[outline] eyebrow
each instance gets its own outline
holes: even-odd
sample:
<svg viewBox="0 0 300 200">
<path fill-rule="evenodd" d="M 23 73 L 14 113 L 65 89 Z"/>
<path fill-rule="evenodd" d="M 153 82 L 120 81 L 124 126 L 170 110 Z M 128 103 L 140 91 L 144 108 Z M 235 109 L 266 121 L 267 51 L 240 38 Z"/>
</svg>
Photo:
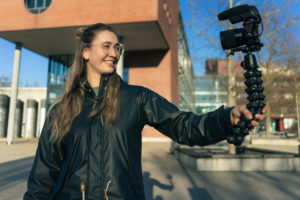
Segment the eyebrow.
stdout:
<svg viewBox="0 0 300 200">
<path fill-rule="evenodd" d="M 112 44 L 112 42 L 106 41 L 104 42 L 102 43 L 104 44 Z M 118 43 L 114 44 L 116 45 L 120 45 L 119 41 Z"/>
</svg>

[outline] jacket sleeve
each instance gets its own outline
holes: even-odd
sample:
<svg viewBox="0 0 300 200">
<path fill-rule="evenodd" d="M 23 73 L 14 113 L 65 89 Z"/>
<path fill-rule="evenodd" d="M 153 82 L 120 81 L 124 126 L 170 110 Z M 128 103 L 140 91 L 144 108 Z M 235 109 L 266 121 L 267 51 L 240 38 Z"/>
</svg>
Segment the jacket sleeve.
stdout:
<svg viewBox="0 0 300 200">
<path fill-rule="evenodd" d="M 37 149 L 36 154 L 32 168 L 28 179 L 27 186 L 27 190 L 24 196 L 24 200 L 44 200 L 49 199 L 51 193 L 56 184 L 56 180 L 59 174 L 63 161 L 64 155 L 64 151 L 61 145 L 56 143 L 51 142 L 50 139 L 51 129 L 47 120 L 46 120 L 42 130 Z"/>
<path fill-rule="evenodd" d="M 142 115 L 145 121 L 145 123 L 155 128 L 165 135 L 169 137 L 176 142 L 181 144 L 185 144 L 191 146 L 196 145 L 200 145 L 202 146 L 212 144 L 224 140 L 229 133 L 232 133 L 233 129 L 230 118 L 230 113 L 233 108 L 226 108 L 225 110 L 223 106 L 216 110 L 203 115 L 196 115 L 191 112 L 187 112 L 179 111 L 177 107 L 156 93 L 144 87 L 141 98 L 142 111 Z"/>
</svg>

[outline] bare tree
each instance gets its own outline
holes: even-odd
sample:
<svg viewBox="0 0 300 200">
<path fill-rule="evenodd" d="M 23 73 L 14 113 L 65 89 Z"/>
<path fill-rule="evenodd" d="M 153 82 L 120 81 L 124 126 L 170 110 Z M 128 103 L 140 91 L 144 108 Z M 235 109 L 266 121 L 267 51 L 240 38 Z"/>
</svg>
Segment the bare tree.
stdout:
<svg viewBox="0 0 300 200">
<path fill-rule="evenodd" d="M 264 44 L 262 50 L 258 55 L 258 62 L 264 73 L 264 84 L 266 97 L 265 101 L 268 107 L 268 110 L 266 114 L 266 134 L 269 138 L 271 123 L 271 115 L 274 104 L 279 103 L 274 100 L 274 96 L 278 95 L 278 91 L 274 90 L 274 83 L 279 83 L 278 79 L 282 73 L 288 73 L 291 68 L 292 63 L 291 54 L 295 52 L 295 47 L 293 51 L 288 43 L 295 35 L 295 29 L 294 27 L 299 19 L 299 12 L 293 11 L 293 5 L 298 1 L 288 0 L 267 0 L 261 1 L 257 0 L 247 1 L 242 0 L 238 1 L 230 0 L 226 1 L 218 0 L 211 1 L 195 0 L 190 0 L 190 5 L 193 15 L 194 16 L 188 26 L 197 33 L 203 40 L 202 48 L 208 48 L 212 49 L 216 52 L 221 52 L 218 32 L 222 30 L 227 30 L 233 27 L 226 21 L 218 22 L 217 17 L 218 13 L 232 7 L 244 4 L 256 5 L 263 19 L 264 28 L 264 32 L 261 39 Z M 228 77 L 228 105 L 230 106 L 234 105 L 233 101 L 234 89 L 234 76 L 232 76 L 232 65 L 231 67 L 232 58 L 228 57 L 227 71 Z M 296 60 L 299 56 L 294 56 L 293 66 L 295 66 Z M 282 101 L 281 104 L 287 106 L 288 101 Z M 274 69 L 285 69 L 285 72 L 279 71 Z M 241 58 L 241 54 L 237 54 L 237 58 Z M 224 53 L 214 55 L 223 55 Z M 289 63 L 285 60 L 289 59 Z M 276 105 L 276 108 L 281 107 Z M 241 26 L 239 23 L 237 26 Z"/>
<path fill-rule="evenodd" d="M 291 69 L 284 60 L 290 60 L 293 53 L 293 49 L 288 44 L 294 36 L 293 29 L 296 24 L 297 20 L 299 20 L 299 13 L 294 13 L 291 15 L 292 11 L 291 10 L 295 1 L 287 1 L 265 0 L 264 4 L 268 6 L 262 6 L 261 11 L 264 25 L 264 29 L 263 40 L 264 46 L 262 50 L 258 55 L 259 65 L 263 68 L 264 72 L 264 83 L 266 98 L 265 102 L 268 107 L 266 115 L 266 136 L 268 139 L 270 135 L 271 119 L 272 109 L 281 108 L 281 114 L 283 111 L 283 104 L 286 108 L 289 101 L 276 101 L 276 96 L 278 99 L 278 94 L 280 94 L 280 84 L 276 89 L 276 84 L 280 83 L 280 77 L 282 78 L 284 74 L 287 75 Z M 285 99 L 284 97 L 281 99 Z"/>
<path fill-rule="evenodd" d="M 220 25 L 224 30 L 232 29 L 232 24 L 228 21 L 219 22 L 217 18 L 218 13 L 225 10 L 233 7 L 238 5 L 243 1 L 236 1 L 232 0 L 224 1 L 203 1 L 200 0 L 196 1 L 189 1 L 189 3 L 194 15 L 194 17 L 190 26 L 198 35 L 204 39 L 204 45 L 203 43 L 204 48 L 211 48 L 216 49 L 217 47 L 220 53 L 220 44 L 218 34 L 220 30 Z M 231 107 L 235 105 L 233 86 L 234 84 L 234 78 L 232 74 L 232 56 L 230 55 L 227 59 L 227 106 Z M 235 150 L 234 145 L 229 144 L 229 154 L 235 154 Z M 204 3 L 215 4 L 211 6 L 205 6 L 205 8 L 202 8 L 201 4 L 206 4 Z M 211 17 L 203 17 L 202 13 L 207 13 L 205 14 Z"/>
<path fill-rule="evenodd" d="M 11 85 L 11 78 L 6 76 L 0 76 L 0 87 L 10 87 Z"/>
</svg>

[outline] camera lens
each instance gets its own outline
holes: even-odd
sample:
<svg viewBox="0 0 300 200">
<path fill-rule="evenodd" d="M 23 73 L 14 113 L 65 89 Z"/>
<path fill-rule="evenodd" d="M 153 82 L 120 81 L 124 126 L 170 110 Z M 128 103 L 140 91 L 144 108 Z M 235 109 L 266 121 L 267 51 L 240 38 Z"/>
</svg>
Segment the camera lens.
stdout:
<svg viewBox="0 0 300 200">
<path fill-rule="evenodd" d="M 222 31 L 220 33 L 221 43 L 222 47 L 224 50 L 233 48 L 238 47 L 242 45 L 246 44 L 246 42 L 244 38 L 244 34 L 245 30 L 243 29 L 230 29 L 232 30 Z"/>
</svg>

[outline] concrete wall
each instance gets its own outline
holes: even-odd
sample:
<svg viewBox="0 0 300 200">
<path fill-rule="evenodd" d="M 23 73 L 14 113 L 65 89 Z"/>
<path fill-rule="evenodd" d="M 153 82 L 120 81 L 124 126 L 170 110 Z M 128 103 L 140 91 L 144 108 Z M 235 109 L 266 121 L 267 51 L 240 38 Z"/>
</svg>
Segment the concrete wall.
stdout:
<svg viewBox="0 0 300 200">
<path fill-rule="evenodd" d="M 41 100 L 46 99 L 47 93 L 47 88 L 19 88 L 18 91 L 18 99 L 24 102 L 23 114 L 22 131 L 22 136 L 24 136 L 25 125 L 26 121 L 26 116 L 27 100 L 29 99 L 33 99 L 38 102 L 38 106 L 37 125 L 37 130 L 36 134 L 37 134 L 41 131 L 39 127 L 40 127 L 40 123 L 44 123 L 45 122 L 40 122 L 40 120 Z M 11 95 L 11 88 L 0 88 L 0 94 L 2 94 L 6 95 L 10 97 Z"/>
</svg>

